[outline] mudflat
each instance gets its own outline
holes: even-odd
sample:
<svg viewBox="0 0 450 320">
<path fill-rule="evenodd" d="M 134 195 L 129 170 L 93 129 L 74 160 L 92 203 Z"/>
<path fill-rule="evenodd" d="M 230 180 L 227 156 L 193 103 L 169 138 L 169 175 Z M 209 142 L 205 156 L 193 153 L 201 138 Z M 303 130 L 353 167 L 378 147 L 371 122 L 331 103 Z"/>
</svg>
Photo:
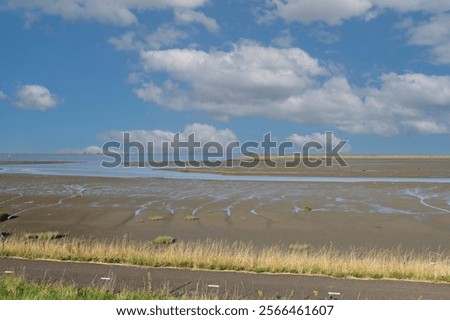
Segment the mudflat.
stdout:
<svg viewBox="0 0 450 320">
<path fill-rule="evenodd" d="M 147 178 L 135 179 L 0 174 L 0 210 L 8 213 L 15 218 L 0 223 L 0 232 L 6 233 L 57 231 L 70 237 L 121 238 L 125 236 L 131 239 L 150 240 L 165 234 L 184 241 L 211 239 L 232 242 L 238 241 L 251 242 L 258 246 L 274 245 L 307 244 L 315 248 L 331 245 L 341 248 L 399 248 L 420 252 L 429 250 L 438 251 L 448 250 L 450 241 L 450 185 L 445 183 L 379 182 L 291 182 L 184 180 Z M 424 176 L 434 176 L 445 177 L 448 172 L 448 161 L 441 161 L 432 168 L 416 170 L 422 172 L 429 170 Z M 417 166 L 415 162 L 407 165 L 398 164 L 398 170 L 404 169 L 408 172 Z M 383 163 L 378 163 L 373 170 L 383 170 Z M 426 168 L 427 159 L 421 159 L 421 168 Z"/>
<path fill-rule="evenodd" d="M 265 159 L 262 155 L 258 161 L 252 158 L 245 158 L 224 163 L 216 167 L 209 166 L 193 167 L 186 163 L 182 163 L 185 167 L 181 168 L 169 169 L 185 172 L 213 173 L 227 175 L 257 175 L 290 176 L 345 177 L 381 177 L 386 178 L 390 177 L 409 178 L 446 178 L 450 177 L 450 156 L 446 155 L 428 155 L 418 156 L 396 155 L 378 155 L 374 156 L 358 155 L 344 155 L 340 161 L 345 161 L 340 164 L 334 157 L 315 156 L 311 156 L 307 158 L 287 156 L 285 157 L 274 156 Z"/>
</svg>

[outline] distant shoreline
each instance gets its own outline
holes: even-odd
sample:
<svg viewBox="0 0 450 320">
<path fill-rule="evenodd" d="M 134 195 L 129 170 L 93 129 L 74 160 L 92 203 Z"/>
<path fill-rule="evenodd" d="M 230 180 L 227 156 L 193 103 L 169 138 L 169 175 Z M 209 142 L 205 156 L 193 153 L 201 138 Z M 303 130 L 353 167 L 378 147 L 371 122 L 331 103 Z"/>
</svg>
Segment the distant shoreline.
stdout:
<svg viewBox="0 0 450 320">
<path fill-rule="evenodd" d="M 68 164 L 79 163 L 81 162 L 73 161 L 0 161 L 0 165 L 37 165 L 56 164 Z"/>
<path fill-rule="evenodd" d="M 419 155 L 421 154 L 416 155 L 396 154 L 385 154 L 387 155 L 381 154 L 344 154 L 340 155 L 345 159 L 403 159 L 450 159 L 450 154 L 442 155 Z M 272 157 L 281 159 L 286 158 L 288 159 L 293 157 L 292 155 L 280 156 L 275 156 Z M 315 158 L 326 158 L 326 156 L 318 154 L 317 155 L 311 154 L 310 157 Z M 260 155 L 262 159 L 264 155 Z M 327 157 L 332 157 L 331 155 Z"/>
<path fill-rule="evenodd" d="M 254 176 L 258 176 L 262 175 L 269 176 L 292 177 L 331 177 L 344 178 L 342 177 L 355 178 L 450 178 L 450 156 L 407 156 L 403 155 L 391 156 L 369 156 L 355 155 L 353 156 L 342 156 L 349 166 L 343 167 L 336 164 L 329 166 L 322 165 L 316 168 L 311 168 L 301 163 L 301 158 L 295 158 L 291 156 L 275 156 L 270 159 L 276 164 L 270 167 L 262 157 L 259 161 L 254 161 L 250 159 L 236 160 L 227 164 L 214 167 L 203 165 L 199 167 L 190 166 L 166 168 L 161 170 L 174 170 L 179 172 L 192 173 L 204 173 L 225 175 Z M 252 167 L 246 167 L 238 164 L 241 161 L 254 162 Z M 311 156 L 308 160 L 313 161 L 319 159 L 325 159 L 325 156 Z M 300 163 L 293 167 L 289 167 L 289 162 L 297 161 Z"/>
<path fill-rule="evenodd" d="M 146 162 L 130 162 L 126 164 L 121 164 L 116 168 L 101 168 L 101 162 L 103 158 L 99 156 L 85 161 L 83 156 L 56 157 L 52 155 L 35 157 L 31 155 L 7 161 L 0 161 L 1 172 L 7 174 L 24 174 L 93 176 L 127 178 L 133 177 L 138 178 L 158 178 L 209 180 L 228 180 L 235 176 L 237 180 L 241 180 L 247 176 L 251 179 L 258 179 L 264 177 L 290 179 L 312 178 L 316 177 L 321 179 L 330 178 L 346 178 L 369 179 L 373 178 L 426 179 L 450 179 L 450 155 L 348 155 L 342 156 L 349 166 L 340 166 L 334 159 L 332 164 L 326 167 L 323 155 L 312 156 L 308 158 L 310 162 L 317 161 L 323 163 L 316 168 L 307 167 L 305 160 L 300 157 L 284 156 L 272 156 L 272 166 L 264 159 L 243 159 L 224 161 L 215 166 L 211 163 L 199 162 L 194 166 L 186 162 L 169 162 L 167 167 L 155 167 Z"/>
</svg>

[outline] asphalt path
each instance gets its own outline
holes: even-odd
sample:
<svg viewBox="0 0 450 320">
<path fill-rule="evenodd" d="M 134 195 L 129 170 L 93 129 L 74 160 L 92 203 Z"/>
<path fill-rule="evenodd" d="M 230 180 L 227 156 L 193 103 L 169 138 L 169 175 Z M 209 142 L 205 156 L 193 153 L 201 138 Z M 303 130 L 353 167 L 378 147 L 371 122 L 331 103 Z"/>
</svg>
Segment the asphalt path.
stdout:
<svg viewBox="0 0 450 320">
<path fill-rule="evenodd" d="M 107 288 L 111 290 L 120 291 L 125 289 L 132 290 L 164 290 L 173 295 L 195 294 L 216 297 L 224 299 L 383 299 L 398 299 L 402 300 L 413 299 L 428 299 L 432 300 L 441 299 L 450 300 L 450 284 L 389 280 L 374 280 L 344 279 L 321 276 L 267 274 L 259 274 L 239 272 L 211 271 L 143 267 L 92 263 L 65 262 L 42 260 L 31 260 L 11 258 L 0 258 L 0 276 L 18 275 L 23 276 L 30 281 L 59 282 L 84 287 L 93 286 Z"/>
</svg>

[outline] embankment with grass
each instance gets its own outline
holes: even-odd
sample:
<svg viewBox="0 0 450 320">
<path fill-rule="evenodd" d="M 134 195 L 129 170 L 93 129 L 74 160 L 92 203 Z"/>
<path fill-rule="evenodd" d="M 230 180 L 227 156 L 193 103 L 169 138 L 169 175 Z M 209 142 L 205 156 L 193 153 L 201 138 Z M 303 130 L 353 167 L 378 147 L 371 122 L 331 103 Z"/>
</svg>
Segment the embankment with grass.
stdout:
<svg viewBox="0 0 450 320">
<path fill-rule="evenodd" d="M 181 299 L 189 297 L 176 297 L 164 292 L 130 291 L 126 290 L 118 292 L 104 288 L 80 288 L 73 285 L 66 285 L 62 283 L 30 283 L 21 277 L 13 276 L 2 276 L 0 279 L 0 300 L 154 300 Z"/>
<path fill-rule="evenodd" d="M 293 244 L 289 246 L 273 246 L 259 248 L 247 243 L 232 243 L 211 240 L 192 242 L 175 241 L 149 242 L 138 242 L 125 239 L 107 240 L 64 238 L 48 240 L 30 239 L 18 235 L 10 237 L 0 245 L 0 257 L 19 257 L 33 259 L 50 259 L 70 261 L 82 261 L 106 263 L 118 263 L 156 267 L 169 267 L 214 270 L 226 270 L 255 272 L 304 274 L 377 279 L 403 279 L 450 283 L 450 254 L 446 252 L 405 252 L 400 249 L 384 250 L 355 249 L 343 251 L 330 246 L 315 250 L 304 244 Z"/>
</svg>

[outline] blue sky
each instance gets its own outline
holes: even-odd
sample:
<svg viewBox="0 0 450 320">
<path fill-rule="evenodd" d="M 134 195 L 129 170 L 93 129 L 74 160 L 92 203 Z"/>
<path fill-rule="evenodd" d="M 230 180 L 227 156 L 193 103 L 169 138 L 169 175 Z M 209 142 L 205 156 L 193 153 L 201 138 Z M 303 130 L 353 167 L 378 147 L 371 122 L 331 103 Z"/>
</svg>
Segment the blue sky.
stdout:
<svg viewBox="0 0 450 320">
<path fill-rule="evenodd" d="M 1 0 L 0 9 L 0 152 L 25 152 L 98 151 L 105 141 L 116 139 L 126 130 L 135 139 L 161 141 L 178 132 L 185 134 L 193 132 L 203 141 L 210 139 L 226 142 L 234 139 L 260 141 L 269 130 L 279 141 L 290 140 L 299 145 L 310 139 L 322 139 L 326 131 L 333 131 L 336 139 L 349 140 L 348 153 L 450 154 L 450 2 L 446 0 L 314 0 L 223 1 L 205 0 L 52 0 Z"/>
</svg>

